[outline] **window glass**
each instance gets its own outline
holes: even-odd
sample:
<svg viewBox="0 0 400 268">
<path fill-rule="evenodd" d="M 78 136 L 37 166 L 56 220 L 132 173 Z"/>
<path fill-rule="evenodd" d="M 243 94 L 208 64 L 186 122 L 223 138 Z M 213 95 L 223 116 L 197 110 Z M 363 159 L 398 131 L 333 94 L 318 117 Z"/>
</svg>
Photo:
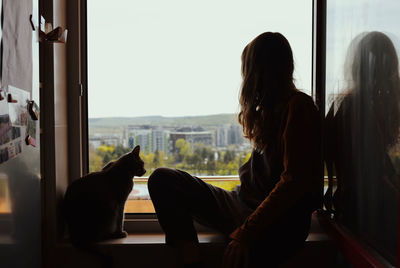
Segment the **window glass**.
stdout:
<svg viewBox="0 0 400 268">
<path fill-rule="evenodd" d="M 400 115 L 400 83 L 398 62 L 399 58 L 399 40 L 398 15 L 400 11 L 400 2 L 396 0 L 381 1 L 373 0 L 361 0 L 353 1 L 337 0 L 328 2 L 327 8 L 326 87 L 328 156 L 327 161 L 334 164 L 337 183 L 337 189 L 333 197 L 336 218 L 363 241 L 371 246 L 392 263 L 396 263 L 396 257 L 398 234 L 400 151 L 399 143 Z"/>
<path fill-rule="evenodd" d="M 134 179 L 135 185 L 126 207 L 126 212 L 153 212 L 147 189 L 147 178 L 156 167 L 165 166 L 183 169 L 227 190 L 232 190 L 239 184 L 238 169 L 250 157 L 251 145 L 243 136 L 241 126 L 237 123 L 238 99 L 241 80 L 241 53 L 245 46 L 255 37 L 265 31 L 282 32 L 291 43 L 295 59 L 295 81 L 298 88 L 309 94 L 311 85 L 312 15 L 311 1 L 264 1 L 259 0 L 243 1 L 210 1 L 164 0 L 139 1 L 117 0 L 112 2 L 103 0 L 88 0 L 88 35 L 89 171 L 99 170 L 108 162 L 127 152 L 137 145 L 141 146 L 141 156 L 144 161 L 147 172 L 143 177 Z"/>
</svg>

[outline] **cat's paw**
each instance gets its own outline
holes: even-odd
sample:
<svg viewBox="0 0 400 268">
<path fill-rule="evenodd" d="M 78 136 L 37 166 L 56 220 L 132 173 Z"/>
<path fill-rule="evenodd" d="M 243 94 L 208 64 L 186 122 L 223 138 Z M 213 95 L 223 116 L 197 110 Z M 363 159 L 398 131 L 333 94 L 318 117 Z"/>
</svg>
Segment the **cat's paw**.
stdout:
<svg viewBox="0 0 400 268">
<path fill-rule="evenodd" d="M 126 231 L 122 231 L 120 234 L 122 238 L 124 238 L 128 236 L 128 233 Z"/>
<path fill-rule="evenodd" d="M 120 231 L 122 232 L 117 232 L 113 233 L 112 237 L 115 238 L 123 238 L 127 237 L 128 233 L 125 231 Z"/>
</svg>

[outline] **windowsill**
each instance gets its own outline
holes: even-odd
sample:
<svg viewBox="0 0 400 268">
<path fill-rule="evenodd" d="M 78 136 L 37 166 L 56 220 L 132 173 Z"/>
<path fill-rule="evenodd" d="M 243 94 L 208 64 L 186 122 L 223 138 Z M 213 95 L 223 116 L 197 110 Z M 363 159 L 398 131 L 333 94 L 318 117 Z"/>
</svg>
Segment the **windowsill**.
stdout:
<svg viewBox="0 0 400 268">
<path fill-rule="evenodd" d="M 165 246 L 165 237 L 164 233 L 158 232 L 144 232 L 136 233 L 132 232 L 125 238 L 107 240 L 99 243 L 99 245 L 109 246 L 116 245 L 150 245 Z M 306 240 L 306 244 L 330 242 L 331 240 L 328 234 L 326 234 L 319 224 L 315 214 L 313 214 L 311 226 L 309 235 Z M 206 232 L 202 231 L 198 233 L 198 237 L 200 245 L 210 244 L 221 245 L 225 245 L 227 241 L 225 236 L 217 232 L 213 232 L 213 231 L 209 229 Z M 69 245 L 70 243 L 65 240 L 57 245 Z"/>
<path fill-rule="evenodd" d="M 123 245 L 129 244 L 146 245 L 150 244 L 157 245 L 165 245 L 165 235 L 160 233 L 141 233 L 139 234 L 129 234 L 128 237 L 120 239 L 116 239 L 100 243 L 100 244 Z M 198 235 L 199 243 L 202 244 L 211 244 L 209 243 L 218 244 L 225 244 L 225 239 L 223 235 L 216 233 L 201 233 Z"/>
<path fill-rule="evenodd" d="M 149 231 L 150 232 L 131 232 L 126 238 L 110 240 L 100 243 L 99 250 L 113 257 L 116 262 L 115 267 L 161 267 L 168 268 L 177 267 L 177 261 L 173 249 L 165 244 L 165 233 Z M 296 255 L 286 267 L 331 267 L 327 264 L 333 263 L 333 256 L 335 253 L 335 249 L 330 239 L 319 226 L 318 222 L 313 215 L 312 224 L 310 234 L 303 249 Z M 70 267 L 79 268 L 92 268 L 99 266 L 98 259 L 72 247 L 68 240 L 58 242 L 54 249 L 55 251 L 50 260 L 54 266 L 49 266 L 64 268 Z M 212 231 L 201 231 L 198 235 L 200 246 L 201 255 L 205 262 L 210 267 L 221 267 L 222 258 L 227 241 L 223 235 Z M 310 266 L 310 260 L 314 263 L 320 266 Z"/>
<path fill-rule="evenodd" d="M 137 267 L 177 267 L 177 261 L 173 249 L 165 244 L 165 238 L 164 234 L 158 233 L 143 233 L 139 234 L 129 234 L 127 238 L 110 240 L 100 243 L 99 249 L 104 252 L 114 257 L 116 263 L 115 267 L 131 267 L 126 265 L 128 264 Z M 335 248 L 327 235 L 318 233 L 310 233 L 303 249 L 286 264 L 283 266 L 284 268 L 303 267 L 322 267 L 333 268 L 332 263 L 334 263 Z M 199 233 L 200 251 L 204 262 L 211 267 L 221 267 L 222 258 L 226 245 L 226 241 L 223 235 L 216 233 Z M 98 260 L 72 247 L 70 243 L 66 242 L 57 245 L 57 259 L 56 263 L 66 263 L 63 267 L 87 268 L 98 267 Z"/>
<path fill-rule="evenodd" d="M 147 245 L 162 246 L 166 245 L 165 242 L 165 235 L 158 233 L 141 233 L 139 234 L 130 234 L 125 238 L 108 240 L 103 242 L 99 243 L 99 245 L 111 246 L 114 245 Z M 200 245 L 211 244 L 217 244 L 225 245 L 226 243 L 225 237 L 223 235 L 216 233 L 199 233 L 198 237 Z M 326 234 L 320 233 L 310 233 L 306 241 L 306 244 L 326 242 L 331 240 Z M 66 241 L 58 244 L 60 246 L 66 246 L 71 244 Z"/>
<path fill-rule="evenodd" d="M 162 233 L 139 233 L 135 234 L 130 234 L 125 238 L 116 239 L 112 239 L 98 243 L 98 245 L 106 246 L 119 245 L 153 245 L 158 246 L 165 245 L 165 235 Z M 225 244 L 225 240 L 224 236 L 218 233 L 198 233 L 199 244 Z M 61 246 L 67 246 L 71 245 L 68 240 L 65 240 L 57 245 Z"/>
<path fill-rule="evenodd" d="M 177 261 L 175 253 L 173 249 L 165 244 L 165 235 L 162 233 L 133 233 L 124 238 L 105 241 L 98 244 L 97 248 L 106 255 L 113 256 L 114 262 L 116 268 L 135 267 L 157 267 L 170 268 L 177 267 Z M 62 241 L 57 244 L 52 255 L 51 264 L 49 267 L 70 268 L 68 267 L 81 268 L 91 268 L 100 267 L 99 259 L 73 247 L 69 241 Z M 211 266 L 208 267 L 220 267 L 223 253 L 226 245 L 222 235 L 214 233 L 200 233 L 198 236 L 200 244 L 200 250 L 205 262 Z"/>
</svg>

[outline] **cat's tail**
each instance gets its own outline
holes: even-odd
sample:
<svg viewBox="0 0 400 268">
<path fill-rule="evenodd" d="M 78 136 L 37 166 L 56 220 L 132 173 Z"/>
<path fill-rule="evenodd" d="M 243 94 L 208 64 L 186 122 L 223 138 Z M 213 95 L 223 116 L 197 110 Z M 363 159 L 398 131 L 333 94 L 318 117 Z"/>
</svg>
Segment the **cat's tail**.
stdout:
<svg viewBox="0 0 400 268">
<path fill-rule="evenodd" d="M 105 254 L 99 249 L 97 244 L 91 243 L 72 242 L 72 245 L 78 249 L 79 249 L 94 257 L 98 258 L 101 262 L 101 268 L 112 268 L 113 266 L 113 257 Z"/>
</svg>

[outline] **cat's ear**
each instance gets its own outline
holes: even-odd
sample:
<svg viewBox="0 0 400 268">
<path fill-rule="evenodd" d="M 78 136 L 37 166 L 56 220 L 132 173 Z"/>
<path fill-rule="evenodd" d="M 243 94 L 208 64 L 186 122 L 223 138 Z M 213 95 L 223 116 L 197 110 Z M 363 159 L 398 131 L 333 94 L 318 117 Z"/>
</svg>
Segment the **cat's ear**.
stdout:
<svg viewBox="0 0 400 268">
<path fill-rule="evenodd" d="M 138 155 L 139 155 L 140 150 L 140 146 L 138 144 L 132 151 L 133 154 Z"/>
</svg>

